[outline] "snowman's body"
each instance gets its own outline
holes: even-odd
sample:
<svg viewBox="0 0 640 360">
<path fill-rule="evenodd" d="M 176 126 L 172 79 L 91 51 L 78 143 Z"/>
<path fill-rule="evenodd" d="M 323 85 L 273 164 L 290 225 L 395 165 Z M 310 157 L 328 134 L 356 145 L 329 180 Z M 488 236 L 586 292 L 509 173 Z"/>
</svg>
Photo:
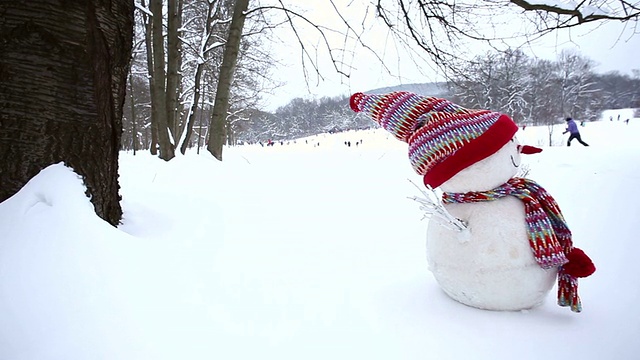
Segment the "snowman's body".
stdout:
<svg viewBox="0 0 640 360">
<path fill-rule="evenodd" d="M 485 202 L 445 204 L 445 208 L 450 214 L 464 222 L 468 228 L 462 231 L 451 230 L 434 219 L 430 222 L 427 237 L 427 255 L 429 267 L 442 289 L 452 298 L 469 306 L 492 310 L 519 310 L 532 308 L 541 304 L 553 286 L 557 275 L 557 268 L 545 270 L 536 263 L 527 235 L 524 206 L 521 200 L 513 196 L 508 196 L 499 199 Z M 517 173 L 520 162 L 519 145 L 514 138 L 494 154 L 466 168 L 440 186 L 442 191 L 459 193 L 490 190 L 503 184 Z"/>
</svg>

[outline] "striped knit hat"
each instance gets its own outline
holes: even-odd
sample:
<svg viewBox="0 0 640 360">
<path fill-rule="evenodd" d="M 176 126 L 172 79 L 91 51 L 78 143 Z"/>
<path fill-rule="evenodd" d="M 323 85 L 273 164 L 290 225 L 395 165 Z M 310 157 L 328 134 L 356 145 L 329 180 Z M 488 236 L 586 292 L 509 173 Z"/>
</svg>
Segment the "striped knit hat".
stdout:
<svg viewBox="0 0 640 360">
<path fill-rule="evenodd" d="M 408 92 L 394 92 L 380 95 L 357 93 L 350 97 L 350 106 L 356 112 L 363 112 L 401 141 L 407 142 L 409 146 L 408 155 L 412 166 L 417 173 L 424 176 L 424 184 L 436 188 L 467 167 L 495 153 L 514 136 L 518 128 L 511 118 L 503 114 L 486 110 L 473 110 L 464 108 L 445 99 L 423 96 Z"/>
</svg>

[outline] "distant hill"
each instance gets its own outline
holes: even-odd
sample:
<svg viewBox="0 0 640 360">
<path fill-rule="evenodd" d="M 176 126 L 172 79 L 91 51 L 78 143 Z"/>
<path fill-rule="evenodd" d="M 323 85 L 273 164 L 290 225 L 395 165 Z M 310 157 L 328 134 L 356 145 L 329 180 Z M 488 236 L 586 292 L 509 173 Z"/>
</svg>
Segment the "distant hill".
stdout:
<svg viewBox="0 0 640 360">
<path fill-rule="evenodd" d="M 449 97 L 449 93 L 445 82 L 433 82 L 429 83 L 422 83 L 406 84 L 394 86 L 380 88 L 367 91 L 365 93 L 378 94 L 383 94 L 396 91 L 406 91 L 411 92 L 422 95 L 440 97 L 445 98 Z"/>
</svg>

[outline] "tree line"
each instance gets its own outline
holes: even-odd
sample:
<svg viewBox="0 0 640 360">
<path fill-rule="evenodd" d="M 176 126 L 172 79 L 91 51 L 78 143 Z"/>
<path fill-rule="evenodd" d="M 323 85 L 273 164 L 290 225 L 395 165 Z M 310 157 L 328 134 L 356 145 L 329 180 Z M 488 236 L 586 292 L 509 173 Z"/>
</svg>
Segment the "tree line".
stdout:
<svg viewBox="0 0 640 360">
<path fill-rule="evenodd" d="M 631 76 L 616 71 L 603 74 L 596 73 L 593 61 L 575 52 L 563 51 L 555 61 L 531 57 L 518 50 L 509 50 L 504 52 L 493 51 L 477 57 L 467 64 L 464 72 L 439 85 L 445 92 L 439 95 L 468 108 L 490 109 L 508 114 L 521 126 L 536 125 L 549 125 L 549 130 L 554 129 L 551 125 L 563 123 L 566 116 L 588 121 L 596 120 L 604 109 L 640 108 L 640 70 L 635 70 Z M 234 116 L 228 136 L 228 144 L 236 144 L 264 142 L 270 140 L 289 140 L 324 133 L 371 128 L 374 124 L 364 117 L 358 116 L 349 109 L 347 95 L 315 99 L 295 98 L 285 105 L 272 112 L 266 112 L 255 108 L 243 110 L 242 117 Z M 201 137 L 192 145 L 198 148 L 204 145 L 205 138 Z M 206 119 L 208 115 L 207 109 L 197 109 L 200 116 Z M 406 90 L 400 86 L 385 89 L 385 91 Z M 206 121 L 200 121 L 205 127 L 199 132 L 206 133 Z M 428 96 L 435 94 L 421 93 Z"/>
<path fill-rule="evenodd" d="M 594 71 L 596 63 L 574 51 L 562 51 L 555 61 L 530 57 L 519 50 L 510 50 L 503 52 L 492 52 L 477 57 L 467 65 L 464 74 L 458 74 L 448 84 L 454 100 L 467 107 L 497 110 L 508 114 L 520 125 L 547 125 L 562 122 L 566 116 L 589 121 L 597 119 L 604 109 L 631 108 L 640 107 L 640 70 L 634 70 L 632 76 L 614 72 L 599 74 Z"/>
</svg>

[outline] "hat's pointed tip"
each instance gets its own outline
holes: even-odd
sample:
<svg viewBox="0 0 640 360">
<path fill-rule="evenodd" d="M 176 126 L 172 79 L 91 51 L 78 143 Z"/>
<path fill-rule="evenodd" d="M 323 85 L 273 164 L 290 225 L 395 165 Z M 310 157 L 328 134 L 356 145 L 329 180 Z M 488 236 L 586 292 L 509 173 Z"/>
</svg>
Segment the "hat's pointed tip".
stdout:
<svg viewBox="0 0 640 360">
<path fill-rule="evenodd" d="M 361 110 L 359 106 L 359 104 L 362 99 L 365 95 L 365 94 L 361 92 L 358 92 L 353 94 L 350 98 L 350 105 L 351 109 L 355 112 L 360 112 Z"/>
</svg>

